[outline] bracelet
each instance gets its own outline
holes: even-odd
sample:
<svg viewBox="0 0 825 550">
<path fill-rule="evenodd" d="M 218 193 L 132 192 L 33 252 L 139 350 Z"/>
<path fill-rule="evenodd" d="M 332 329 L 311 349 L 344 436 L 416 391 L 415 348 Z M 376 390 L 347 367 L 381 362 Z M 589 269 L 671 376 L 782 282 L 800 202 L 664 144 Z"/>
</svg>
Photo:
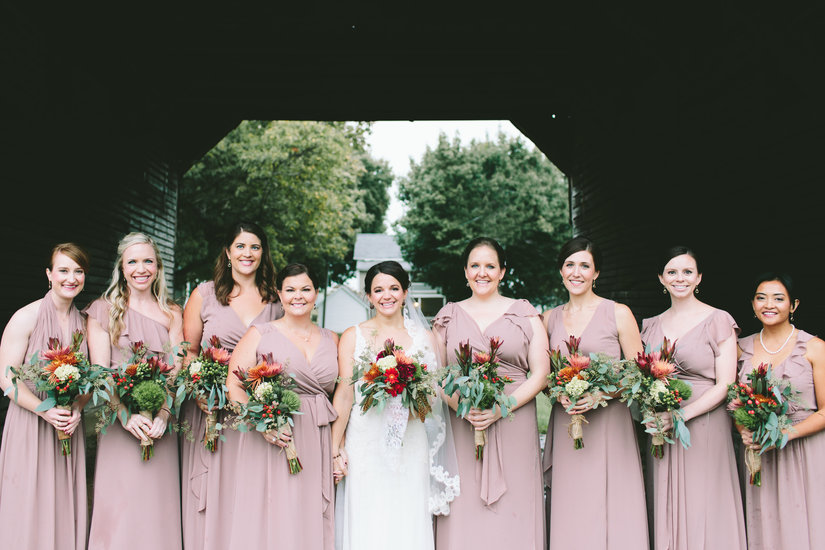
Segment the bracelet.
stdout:
<svg viewBox="0 0 825 550">
<path fill-rule="evenodd" d="M 333 460 L 341 457 L 341 456 L 340 452 L 339 454 L 332 456 Z"/>
</svg>

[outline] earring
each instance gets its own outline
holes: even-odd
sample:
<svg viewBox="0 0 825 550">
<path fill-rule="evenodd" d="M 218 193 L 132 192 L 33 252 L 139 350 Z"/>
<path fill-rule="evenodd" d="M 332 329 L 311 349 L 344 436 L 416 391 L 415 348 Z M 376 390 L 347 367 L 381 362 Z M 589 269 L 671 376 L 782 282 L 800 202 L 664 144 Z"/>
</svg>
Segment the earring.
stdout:
<svg viewBox="0 0 825 550">
<path fill-rule="evenodd" d="M 470 286 L 469 281 L 466 282 L 466 283 L 467 288 L 468 287 Z"/>
<path fill-rule="evenodd" d="M 666 287 L 663 287 L 663 291 L 662 291 L 665 296 L 666 294 L 667 296 L 668 292 Z"/>
<path fill-rule="evenodd" d="M 793 322 L 794 320 L 794 313 L 792 310 L 790 313 L 790 322 Z"/>
<path fill-rule="evenodd" d="M 53 289 L 52 288 L 52 283 L 49 279 L 48 286 L 49 290 Z"/>
<path fill-rule="evenodd" d="M 595 279 L 592 283 L 591 288 L 592 291 L 595 291 L 596 287 L 596 282 Z"/>
<path fill-rule="evenodd" d="M 227 268 L 231 268 L 231 262 L 229 259 L 227 262 Z"/>
<path fill-rule="evenodd" d="M 694 294 L 697 295 L 699 294 L 699 288 L 697 285 L 694 290 Z"/>
<path fill-rule="evenodd" d="M 369 306 L 369 307 L 371 310 L 374 309 L 374 306 L 371 302 Z"/>
</svg>

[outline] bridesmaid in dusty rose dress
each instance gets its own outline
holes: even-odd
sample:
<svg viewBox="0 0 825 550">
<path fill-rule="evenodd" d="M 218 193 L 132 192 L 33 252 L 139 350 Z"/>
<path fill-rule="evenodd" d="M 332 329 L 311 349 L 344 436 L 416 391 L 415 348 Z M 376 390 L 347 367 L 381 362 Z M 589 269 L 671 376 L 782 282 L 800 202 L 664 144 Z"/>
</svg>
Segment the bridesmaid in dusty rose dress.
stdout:
<svg viewBox="0 0 825 550">
<path fill-rule="evenodd" d="M 439 550 L 470 549 L 479 550 L 509 548 L 524 550 L 541 550 L 545 548 L 544 508 L 535 397 L 546 385 L 550 367 L 547 336 L 537 311 L 526 301 L 503 297 L 497 290 L 507 270 L 503 248 L 493 239 L 479 237 L 468 243 L 463 255 L 465 276 L 473 295 L 464 301 L 448 303 L 434 319 L 433 327 L 443 361 L 452 361 L 459 344 L 468 340 L 474 351 L 487 351 L 490 337 L 499 337 L 503 341 L 500 372 L 515 380 L 505 390 L 516 398 L 516 407 L 508 418 L 500 419 L 500 411 L 472 409 L 466 419 L 451 416 L 462 493 L 453 501 L 449 516 L 437 516 L 436 546 Z M 474 429 L 485 429 L 489 438 L 481 461 L 475 459 Z M 457 397 L 451 397 L 450 405 L 454 410 Z"/>
<path fill-rule="evenodd" d="M 739 380 L 747 384 L 747 375 L 761 363 L 772 364 L 773 376 L 786 380 L 799 392 L 800 403 L 790 403 L 789 413 L 794 425 L 788 432 L 789 442 L 782 450 L 767 450 L 762 456 L 761 487 L 751 486 L 746 479 L 745 486 L 748 542 L 750 550 L 775 549 L 825 549 L 825 475 L 821 472 L 825 459 L 825 342 L 795 327 L 791 322 L 798 305 L 792 280 L 788 275 L 767 273 L 758 278 L 752 305 L 755 314 L 764 327 L 760 332 L 740 339 Z M 760 449 L 752 440 L 752 434 L 738 425 L 744 445 Z"/>
<path fill-rule="evenodd" d="M 219 337 L 222 346 L 231 352 L 251 325 L 266 322 L 281 317 L 283 311 L 276 294 L 274 269 L 266 234 L 258 225 L 250 222 L 241 222 L 232 228 L 216 261 L 213 280 L 201 283 L 192 292 L 183 312 L 183 332 L 185 340 L 190 343 L 187 352 L 187 362 L 198 356 L 202 344 L 214 336 Z M 226 490 L 231 490 L 234 479 L 232 475 L 220 475 L 222 467 L 227 472 L 234 472 L 236 465 L 226 463 L 219 450 L 226 445 L 237 445 L 239 434 L 232 430 L 225 430 L 226 441 L 219 442 L 215 453 L 206 449 L 203 442 L 206 417 L 206 404 L 187 400 L 183 406 L 183 418 L 191 428 L 193 438 L 181 437 L 181 495 L 183 540 L 184 548 L 193 549 L 213 548 L 209 531 L 220 529 L 220 518 L 215 507 L 207 507 L 209 502 L 220 498 L 222 483 Z"/>
<path fill-rule="evenodd" d="M 119 410 L 117 419 L 98 440 L 94 489 L 94 498 L 88 549 L 135 549 L 160 548 L 172 550 L 181 548 L 179 455 L 177 436 L 166 433 L 171 411 L 166 406 L 152 419 L 132 413 L 124 424 Z M 152 355 L 158 355 L 168 362 L 173 360 L 171 353 L 182 342 L 182 317 L 180 308 L 169 297 L 159 250 L 151 238 L 141 233 L 129 233 L 121 240 L 118 247 L 118 256 L 108 290 L 87 308 L 90 358 L 93 363 L 118 368 L 131 357 L 129 349 L 132 342 L 142 341 Z M 138 442 L 147 438 L 154 439 L 154 454 L 150 461 L 142 460 Z"/>
<path fill-rule="evenodd" d="M 338 416 L 330 401 L 338 373 L 337 351 L 338 337 L 331 331 L 315 326 L 310 319 L 317 296 L 317 282 L 304 265 L 291 264 L 279 272 L 275 282 L 286 314 L 281 319 L 252 326 L 238 343 L 230 363 L 230 372 L 252 368 L 264 354 L 271 353 L 275 361 L 282 363 L 295 378 L 301 401 L 301 414 L 296 416 L 292 436 L 265 434 L 252 430 L 240 434 L 237 446 L 223 448 L 223 456 L 231 451 L 235 454 L 234 491 L 221 494 L 218 504 L 221 510 L 222 529 L 219 540 L 210 541 L 222 549 L 276 548 L 310 550 L 330 550 L 334 549 L 333 483 L 330 423 Z M 294 441 L 303 470 L 290 475 L 284 448 L 290 439 Z M 247 402 L 246 393 L 236 377 L 230 376 L 228 383 L 231 401 Z"/>
<path fill-rule="evenodd" d="M 658 549 L 681 550 L 744 549 L 746 545 L 743 511 L 731 430 L 732 424 L 724 405 L 728 385 L 736 379 L 736 338 L 739 328 L 729 314 L 703 303 L 696 297 L 702 277 L 695 254 L 687 247 L 674 247 L 666 254 L 659 277 L 665 292 L 670 294 L 671 307 L 660 315 L 643 320 L 642 340 L 653 349 L 661 347 L 664 337 L 675 343 L 678 378 L 692 383 L 692 397 L 682 403 L 681 410 L 690 432 L 691 446 L 685 450 L 679 442 L 666 446 L 663 459 L 653 459 L 654 548 Z M 672 428 L 672 416 L 667 413 L 659 413 L 664 429 Z"/>
<path fill-rule="evenodd" d="M 600 392 L 585 394 L 568 413 L 569 399 L 554 405 L 548 427 L 543 459 L 549 505 L 548 528 L 549 548 L 562 550 L 577 547 L 591 549 L 647 550 L 649 546 L 646 502 L 641 462 L 634 423 L 628 407 L 617 401 L 608 401 L 608 406 L 592 409 L 603 397 Z M 565 356 L 569 355 L 565 342 L 572 336 L 580 338 L 579 352 L 584 355 L 603 353 L 618 360 L 622 356 L 634 359 L 643 349 L 637 323 L 629 307 L 597 296 L 594 291 L 602 257 L 592 242 L 583 237 L 576 237 L 567 242 L 559 252 L 557 266 L 569 295 L 569 302 L 544 313 L 551 349 L 559 349 Z M 584 426 L 584 448 L 576 450 L 567 432 L 571 414 L 584 414 L 588 423 Z"/>
<path fill-rule="evenodd" d="M 28 362 L 34 353 L 42 354 L 50 338 L 59 338 L 63 345 L 71 344 L 73 331 L 86 331 L 85 320 L 74 304 L 74 300 L 83 288 L 90 260 L 84 250 L 72 243 L 63 243 L 53 248 L 46 272 L 50 289 L 45 297 L 19 309 L 6 324 L 0 345 L 0 389 L 11 392 L 0 451 L 0 548 L 43 550 L 58 548 L 85 550 L 87 530 L 87 499 L 85 465 L 85 442 L 81 420 L 82 401 L 69 411 L 52 408 L 43 412 L 35 412 L 45 395 L 34 390 L 34 385 L 29 382 L 19 384 L 16 400 L 12 383 L 6 372 L 6 365 L 19 366 Z M 71 454 L 63 457 L 58 444 L 57 429 L 71 433 Z M 86 340 L 81 350 L 86 352 Z"/>
</svg>

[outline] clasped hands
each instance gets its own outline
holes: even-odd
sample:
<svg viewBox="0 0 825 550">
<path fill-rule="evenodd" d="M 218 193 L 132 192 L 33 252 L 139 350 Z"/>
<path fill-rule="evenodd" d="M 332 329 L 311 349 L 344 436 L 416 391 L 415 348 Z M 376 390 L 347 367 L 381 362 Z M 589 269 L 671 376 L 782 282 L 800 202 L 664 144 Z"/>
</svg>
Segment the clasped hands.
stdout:
<svg viewBox="0 0 825 550">
<path fill-rule="evenodd" d="M 56 407 L 53 407 L 39 414 L 40 417 L 50 424 L 56 429 L 64 431 L 67 435 L 72 435 L 79 424 L 81 419 L 81 411 L 73 406 L 70 411 Z"/>
<path fill-rule="evenodd" d="M 140 414 L 131 414 L 125 423 L 121 420 L 123 427 L 136 438 L 146 443 L 151 439 L 158 439 L 165 433 L 167 426 L 167 421 L 163 416 L 161 412 L 151 420 Z"/>
<path fill-rule="evenodd" d="M 569 415 L 581 414 L 589 410 L 597 408 L 602 402 L 611 398 L 606 394 L 599 390 L 584 393 L 570 409 L 572 402 L 567 395 L 563 394 L 559 397 L 559 402 L 564 408 Z"/>
</svg>

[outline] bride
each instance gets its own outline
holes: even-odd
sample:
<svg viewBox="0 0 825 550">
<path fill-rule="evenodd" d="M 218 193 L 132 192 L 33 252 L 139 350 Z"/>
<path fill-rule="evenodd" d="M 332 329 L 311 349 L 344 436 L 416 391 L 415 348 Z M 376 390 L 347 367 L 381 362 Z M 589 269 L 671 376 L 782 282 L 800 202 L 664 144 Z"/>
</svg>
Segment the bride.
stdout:
<svg viewBox="0 0 825 550">
<path fill-rule="evenodd" d="M 391 339 L 409 356 L 427 365 L 431 371 L 437 368 L 434 342 L 426 321 L 408 297 L 409 276 L 397 261 L 385 261 L 370 267 L 365 278 L 365 293 L 376 314 L 372 319 L 347 329 L 341 337 L 339 345 L 339 381 L 332 401 L 339 417 L 332 425 L 333 470 L 337 487 L 335 518 L 337 550 L 375 550 L 391 547 L 397 550 L 430 550 L 434 548 L 433 515 L 448 515 L 450 502 L 459 494 L 459 478 L 446 404 L 438 397 L 431 403 L 433 411 L 423 423 L 400 403 L 400 397 L 391 399 L 382 410 L 371 408 L 364 414 L 361 408 L 360 383 L 350 384 L 354 365 L 373 361 L 387 339 Z"/>
</svg>

